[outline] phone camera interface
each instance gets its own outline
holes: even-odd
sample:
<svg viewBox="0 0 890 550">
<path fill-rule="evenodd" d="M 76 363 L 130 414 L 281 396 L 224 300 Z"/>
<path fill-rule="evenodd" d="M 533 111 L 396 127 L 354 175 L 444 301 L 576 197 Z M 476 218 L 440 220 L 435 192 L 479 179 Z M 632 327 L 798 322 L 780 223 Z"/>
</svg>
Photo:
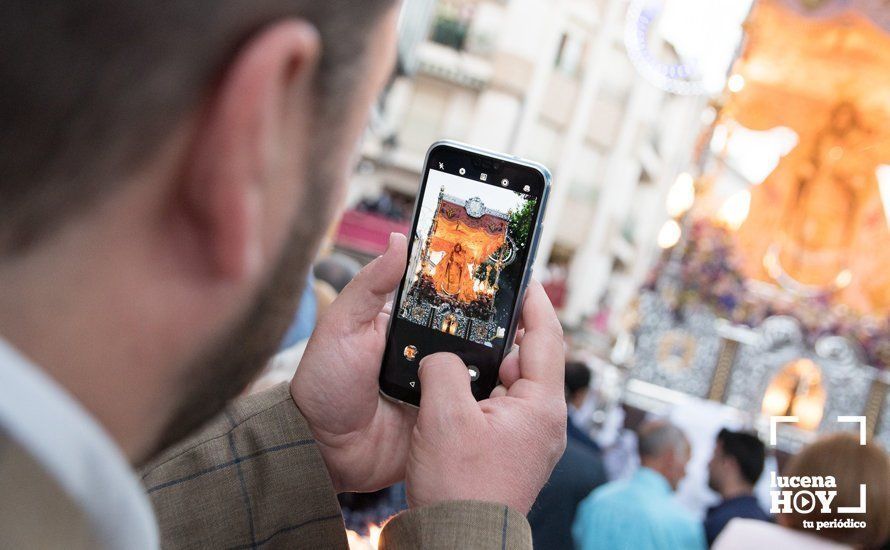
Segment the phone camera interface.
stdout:
<svg viewBox="0 0 890 550">
<path fill-rule="evenodd" d="M 400 301 L 398 317 L 420 326 L 458 337 L 489 348 L 503 348 L 516 296 L 520 288 L 537 211 L 538 198 L 498 186 L 482 185 L 475 181 L 431 169 L 420 210 L 407 278 Z M 408 348 L 403 354 L 408 358 Z"/>
</svg>

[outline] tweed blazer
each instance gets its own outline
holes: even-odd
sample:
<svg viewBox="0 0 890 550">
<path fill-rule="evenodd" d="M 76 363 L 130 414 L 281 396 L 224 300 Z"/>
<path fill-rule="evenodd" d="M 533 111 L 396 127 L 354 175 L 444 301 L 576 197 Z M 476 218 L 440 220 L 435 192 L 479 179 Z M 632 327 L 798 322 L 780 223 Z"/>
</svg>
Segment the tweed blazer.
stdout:
<svg viewBox="0 0 890 550">
<path fill-rule="evenodd" d="M 238 400 L 201 431 L 163 454 L 143 470 L 143 481 L 157 514 L 163 548 L 219 548 L 240 549 L 269 548 L 304 548 L 308 549 L 347 548 L 344 523 L 334 489 L 318 448 L 303 417 L 293 402 L 286 383 L 265 392 Z M 390 519 L 382 531 L 380 547 L 385 549 L 418 548 L 432 549 L 467 548 L 497 550 L 531 548 L 531 534 L 526 517 L 502 505 L 468 501 L 447 503 L 407 511 Z"/>
</svg>

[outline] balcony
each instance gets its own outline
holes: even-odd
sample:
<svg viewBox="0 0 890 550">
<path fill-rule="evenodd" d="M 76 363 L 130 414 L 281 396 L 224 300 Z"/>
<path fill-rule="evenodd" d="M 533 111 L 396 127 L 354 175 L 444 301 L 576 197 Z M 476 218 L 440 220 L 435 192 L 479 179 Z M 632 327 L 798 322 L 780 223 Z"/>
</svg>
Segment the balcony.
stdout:
<svg viewBox="0 0 890 550">
<path fill-rule="evenodd" d="M 486 87 L 491 78 L 493 70 L 490 62 L 484 58 L 446 46 L 432 42 L 426 42 L 419 47 L 417 54 L 417 68 L 419 74 L 426 75 L 460 86 L 476 90 L 480 90 Z"/>
</svg>

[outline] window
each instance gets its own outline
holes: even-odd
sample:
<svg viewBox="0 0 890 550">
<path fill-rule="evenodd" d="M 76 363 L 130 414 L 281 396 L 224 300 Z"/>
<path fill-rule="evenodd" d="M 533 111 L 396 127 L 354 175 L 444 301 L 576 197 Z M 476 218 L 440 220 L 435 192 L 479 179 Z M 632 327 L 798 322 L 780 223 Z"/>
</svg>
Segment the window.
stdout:
<svg viewBox="0 0 890 550">
<path fill-rule="evenodd" d="M 435 42 L 461 51 L 465 49 L 469 33 L 470 26 L 475 10 L 475 1 L 445 0 L 440 3 L 432 28 L 430 39 Z"/>
<path fill-rule="evenodd" d="M 459 50 L 463 50 L 466 42 L 469 26 L 464 22 L 439 15 L 436 19 L 433 28 L 431 39 L 434 42 Z"/>
<path fill-rule="evenodd" d="M 578 75 L 584 50 L 584 42 L 571 32 L 564 32 L 561 38 L 559 47 L 555 62 L 555 66 L 557 70 L 570 77 L 574 77 Z"/>
</svg>

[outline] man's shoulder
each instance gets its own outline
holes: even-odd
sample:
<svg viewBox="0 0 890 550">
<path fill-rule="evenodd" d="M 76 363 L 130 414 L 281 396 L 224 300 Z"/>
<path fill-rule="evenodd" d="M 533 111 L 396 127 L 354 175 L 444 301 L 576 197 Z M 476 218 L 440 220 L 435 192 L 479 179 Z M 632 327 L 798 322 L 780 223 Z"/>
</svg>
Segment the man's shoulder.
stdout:
<svg viewBox="0 0 890 550">
<path fill-rule="evenodd" d="M 161 452 L 142 467 L 143 482 L 160 467 L 171 462 L 202 445 L 221 439 L 226 443 L 225 439 L 234 429 L 243 425 L 260 424 L 266 429 L 275 429 L 276 433 L 290 423 L 297 423 L 299 412 L 291 397 L 288 383 L 281 383 L 265 390 L 238 398 L 229 405 L 223 413 L 217 415 L 196 432 Z"/>
<path fill-rule="evenodd" d="M 607 510 L 614 511 L 620 509 L 637 509 L 642 507 L 643 500 L 639 498 L 635 489 L 627 479 L 621 479 L 608 482 L 595 489 L 586 500 L 592 504 L 596 510 Z"/>
<path fill-rule="evenodd" d="M 601 450 L 598 444 L 587 434 L 575 424 L 571 417 L 569 417 L 567 423 L 567 436 L 569 441 L 574 441 L 586 449 L 598 455 L 601 454 Z"/>
<path fill-rule="evenodd" d="M 728 521 L 733 518 L 745 518 L 770 522 L 771 518 L 760 505 L 754 496 L 723 500 L 715 506 L 708 508 L 705 521 Z"/>
<path fill-rule="evenodd" d="M 574 535 L 577 539 L 583 536 L 597 541 L 597 547 L 611 548 L 620 540 L 622 547 L 629 548 L 643 547 L 634 543 L 650 540 L 654 531 L 658 530 L 658 519 L 647 502 L 646 497 L 636 490 L 628 480 L 617 480 L 608 483 L 594 490 L 581 504 L 576 515 L 573 528 Z"/>
<path fill-rule="evenodd" d="M 605 472 L 601 456 L 597 453 L 574 440 L 568 438 L 565 452 L 558 463 L 555 470 L 556 475 L 565 474 L 572 474 L 569 477 L 574 480 L 580 479 L 593 481 L 597 485 L 601 485 L 605 480 Z"/>
<path fill-rule="evenodd" d="M 143 470 L 143 481 L 154 505 L 164 547 L 205 547 L 220 548 L 265 545 L 284 547 L 342 548 L 346 545 L 343 522 L 330 477 L 306 422 L 291 398 L 287 385 L 283 384 L 257 394 L 241 398 L 228 406 L 221 416 Z"/>
</svg>

